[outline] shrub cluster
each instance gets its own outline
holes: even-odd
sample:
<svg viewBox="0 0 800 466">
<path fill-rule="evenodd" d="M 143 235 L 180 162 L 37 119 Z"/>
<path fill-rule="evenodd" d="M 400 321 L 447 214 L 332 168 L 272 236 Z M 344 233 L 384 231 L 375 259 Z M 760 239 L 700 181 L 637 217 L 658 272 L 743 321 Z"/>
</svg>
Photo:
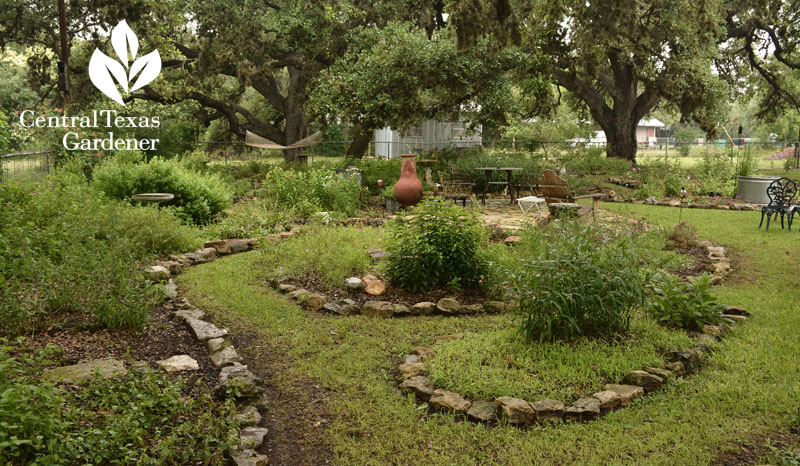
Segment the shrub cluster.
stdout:
<svg viewBox="0 0 800 466">
<path fill-rule="evenodd" d="M 224 455 L 236 441 L 235 409 L 232 402 L 217 404 L 208 390 L 200 390 L 192 396 L 183 396 L 188 388 L 182 379 L 173 380 L 166 374 L 148 370 L 133 370 L 120 380 L 95 380 L 82 389 L 65 392 L 40 378 L 41 368 L 57 355 L 53 346 L 36 353 L 0 338 L 0 426 L 0 464 L 135 464 L 150 465 L 173 464 L 227 464 Z"/>
<path fill-rule="evenodd" d="M 313 214 L 320 211 L 336 212 L 351 216 L 355 214 L 360 206 L 361 187 L 356 178 L 337 175 L 333 170 L 325 169 L 314 169 L 303 171 L 282 168 L 278 167 L 268 172 L 258 196 L 263 200 L 269 209 L 292 212 L 304 217 L 309 217 Z"/>
<path fill-rule="evenodd" d="M 389 254 L 386 264 L 385 272 L 391 282 L 411 292 L 421 292 L 440 287 L 473 288 L 477 287 L 486 272 L 486 259 L 482 250 L 488 241 L 486 231 L 475 215 L 449 203 L 436 200 L 423 202 L 417 206 L 411 219 L 407 220 L 398 217 L 391 225 L 389 239 L 385 245 Z"/>
<path fill-rule="evenodd" d="M 631 238 L 624 236 L 614 237 L 603 234 L 591 227 L 584 227 L 575 222 L 564 222 L 532 238 L 531 253 L 521 260 L 521 266 L 511 274 L 512 291 L 517 297 L 514 306 L 521 319 L 520 331 L 527 338 L 540 341 L 567 340 L 581 336 L 607 336 L 627 330 L 633 309 L 645 303 L 646 289 L 637 248 L 633 246 Z"/>
<path fill-rule="evenodd" d="M 93 171 L 94 185 L 101 191 L 113 199 L 128 200 L 133 194 L 158 192 L 174 194 L 174 200 L 161 205 L 175 206 L 180 215 L 198 224 L 204 224 L 212 220 L 215 214 L 231 205 L 233 194 L 230 188 L 216 175 L 198 173 L 187 168 L 177 161 L 155 158 L 147 162 L 138 163 L 118 157 L 107 162 Z"/>
<path fill-rule="evenodd" d="M 653 288 L 653 293 L 647 305 L 647 311 L 650 316 L 659 322 L 668 326 L 687 329 L 700 330 L 706 324 L 714 325 L 722 322 L 724 306 L 716 301 L 710 292 L 712 281 L 711 276 L 706 273 L 700 275 L 686 283 L 680 283 L 678 277 L 664 273 L 658 275 Z"/>
<path fill-rule="evenodd" d="M 140 262 L 154 256 L 195 248 L 199 242 L 196 232 L 183 224 L 168 210 L 151 207 L 132 207 L 121 202 L 106 199 L 78 177 L 62 176 L 40 184 L 0 184 L 0 264 L 0 328 L 10 333 L 24 333 L 49 324 L 54 319 L 72 312 L 89 317 L 90 323 L 106 327 L 139 327 L 145 322 L 148 307 L 158 297 L 154 288 L 147 287 L 142 275 Z"/>
</svg>

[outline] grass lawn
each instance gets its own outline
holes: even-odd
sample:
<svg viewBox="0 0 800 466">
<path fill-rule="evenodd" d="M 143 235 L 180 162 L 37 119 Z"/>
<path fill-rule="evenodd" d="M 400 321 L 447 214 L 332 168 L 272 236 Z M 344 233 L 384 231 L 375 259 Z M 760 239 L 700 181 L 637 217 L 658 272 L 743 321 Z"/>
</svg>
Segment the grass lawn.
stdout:
<svg viewBox="0 0 800 466">
<path fill-rule="evenodd" d="M 590 423 L 532 427 L 526 430 L 504 426 L 492 428 L 459 421 L 448 415 L 428 415 L 395 388 L 394 371 L 403 356 L 415 345 L 431 345 L 435 336 L 467 331 L 467 339 L 435 345 L 441 362 L 452 361 L 475 373 L 482 359 L 517 355 L 517 363 L 530 364 L 542 358 L 541 349 L 520 347 L 512 338 L 514 325 L 511 316 L 427 317 L 391 319 L 313 315 L 302 310 L 264 283 L 269 271 L 280 259 L 263 262 L 264 253 L 240 254 L 189 270 L 178 282 L 190 300 L 233 329 L 254 331 L 266 346 L 277 348 L 286 355 L 286 368 L 271 375 L 270 382 L 290 390 L 297 379 L 310 380 L 336 395 L 326 398 L 326 409 L 331 418 L 327 433 L 338 464 L 447 464 L 706 464 L 747 442 L 764 443 L 763 435 L 800 424 L 800 373 L 798 366 L 800 316 L 796 292 L 800 287 L 800 233 L 774 229 L 769 234 L 757 229 L 758 213 L 684 209 L 683 217 L 698 228 L 700 236 L 731 248 L 735 271 L 725 285 L 714 290 L 722 302 L 743 305 L 754 313 L 749 322 L 717 345 L 715 353 L 701 373 L 676 382 L 628 407 Z M 605 204 L 602 208 L 671 228 L 677 221 L 678 209 L 643 205 Z M 587 364 L 607 364 L 606 374 L 624 370 L 612 357 L 597 356 L 589 346 L 568 353 L 577 357 L 572 363 L 588 374 Z M 437 376 L 457 388 L 489 396 L 500 393 L 505 387 L 465 386 L 469 383 L 452 368 L 441 367 Z M 637 353 L 646 359 L 655 352 L 645 335 L 661 331 L 638 323 L 633 327 L 642 332 Z M 308 245 L 308 256 L 327 261 L 336 252 L 335 245 Z M 480 339 L 501 346 L 498 354 L 462 354 L 472 348 L 485 348 Z M 562 369 L 556 365 L 539 369 L 564 383 Z M 496 373 L 480 377 L 496 379 L 514 372 L 495 364 Z M 529 384 L 530 395 L 558 389 L 554 383 L 550 388 Z"/>
</svg>

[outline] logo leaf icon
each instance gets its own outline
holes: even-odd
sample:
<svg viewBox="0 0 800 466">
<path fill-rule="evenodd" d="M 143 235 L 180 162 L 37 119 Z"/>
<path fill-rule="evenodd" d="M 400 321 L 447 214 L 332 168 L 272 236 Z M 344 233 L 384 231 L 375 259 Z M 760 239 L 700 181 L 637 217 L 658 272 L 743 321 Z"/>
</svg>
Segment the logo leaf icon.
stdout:
<svg viewBox="0 0 800 466">
<path fill-rule="evenodd" d="M 97 48 L 90 59 L 89 68 L 89 75 L 92 82 L 97 88 L 107 96 L 119 104 L 124 105 L 121 95 L 117 88 L 114 80 L 121 85 L 126 92 L 128 91 L 128 84 L 127 73 L 121 64 L 105 54 Z M 160 58 L 159 60 L 159 69 L 160 67 Z"/>
<path fill-rule="evenodd" d="M 152 52 L 136 60 L 131 67 L 129 77 L 130 81 L 133 81 L 134 77 L 141 71 L 141 73 L 130 91 L 131 92 L 138 90 L 151 82 L 158 76 L 161 70 L 161 60 L 157 49 Z"/>
<path fill-rule="evenodd" d="M 129 58 L 132 62 L 136 57 L 138 50 L 138 39 L 136 35 L 128 25 L 126 21 L 122 20 L 112 31 L 111 36 L 111 42 L 115 52 L 120 60 L 126 68 L 129 66 Z M 128 52 L 129 48 L 131 53 L 129 57 Z"/>
</svg>

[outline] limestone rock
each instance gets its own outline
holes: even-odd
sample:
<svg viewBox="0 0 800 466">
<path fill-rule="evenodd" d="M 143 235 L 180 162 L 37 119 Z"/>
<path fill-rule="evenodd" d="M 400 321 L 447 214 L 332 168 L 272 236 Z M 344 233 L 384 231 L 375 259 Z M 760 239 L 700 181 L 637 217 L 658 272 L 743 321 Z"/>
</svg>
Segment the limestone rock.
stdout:
<svg viewBox="0 0 800 466">
<path fill-rule="evenodd" d="M 289 293 L 293 292 L 297 290 L 297 287 L 293 285 L 289 284 L 279 284 L 277 287 L 278 291 L 282 292 L 283 293 Z"/>
<path fill-rule="evenodd" d="M 727 274 L 731 269 L 730 263 L 728 262 L 717 262 L 712 265 L 714 269 L 713 273 L 718 275 Z"/>
<path fill-rule="evenodd" d="M 223 338 L 213 338 L 206 341 L 209 353 L 214 353 L 220 351 L 226 347 L 231 345 L 231 343 Z"/>
<path fill-rule="evenodd" d="M 164 285 L 164 287 L 165 293 L 168 298 L 176 298 L 178 295 L 178 290 L 177 286 L 173 281 L 172 279 L 169 279 L 167 284 Z"/>
<path fill-rule="evenodd" d="M 404 359 L 404 363 L 415 363 L 420 362 L 419 360 L 419 356 L 415 354 L 408 354 Z"/>
<path fill-rule="evenodd" d="M 726 255 L 725 252 L 725 248 L 721 246 L 707 246 L 706 249 L 709 255 L 709 257 L 723 257 Z"/>
<path fill-rule="evenodd" d="M 231 253 L 239 253 L 247 251 L 250 247 L 250 243 L 247 241 L 239 239 L 228 239 L 227 243 Z"/>
<path fill-rule="evenodd" d="M 126 374 L 126 370 L 122 361 L 115 359 L 97 359 L 77 364 L 49 369 L 43 372 L 41 379 L 57 383 L 74 384 L 79 384 L 91 380 L 96 373 L 103 379 L 108 379 Z"/>
<path fill-rule="evenodd" d="M 602 389 L 612 391 L 618 394 L 620 399 L 619 405 L 622 407 L 628 406 L 633 399 L 640 397 L 644 395 L 644 389 L 640 386 L 617 384 L 606 384 Z"/>
<path fill-rule="evenodd" d="M 401 304 L 393 304 L 393 315 L 396 317 L 401 317 L 411 315 L 411 311 L 409 307 L 405 305 Z"/>
<path fill-rule="evenodd" d="M 514 425 L 524 425 L 532 422 L 536 420 L 536 411 L 524 400 L 517 398 L 504 396 L 496 399 L 495 403 L 502 418 L 507 422 Z"/>
<path fill-rule="evenodd" d="M 218 338 L 225 337 L 228 333 L 227 329 L 222 329 L 208 322 L 194 318 L 189 317 L 184 320 L 188 324 L 198 340 L 202 341 L 206 341 L 213 338 Z"/>
<path fill-rule="evenodd" d="M 458 394 L 453 392 L 452 392 L 439 389 L 434 391 L 428 403 L 434 410 L 466 414 L 466 413 L 471 406 L 471 402 L 465 399 Z"/>
<path fill-rule="evenodd" d="M 204 263 L 209 261 L 203 257 L 199 254 L 195 253 L 185 253 L 180 256 L 183 260 L 187 262 L 191 265 Z"/>
<path fill-rule="evenodd" d="M 161 281 L 168 280 L 171 275 L 170 271 L 166 267 L 157 265 L 155 266 L 151 266 L 145 269 L 145 272 L 150 280 L 155 281 Z"/>
<path fill-rule="evenodd" d="M 373 296 L 379 296 L 385 294 L 386 290 L 386 286 L 384 284 L 381 280 L 377 280 L 372 282 L 365 288 L 365 292 Z"/>
<path fill-rule="evenodd" d="M 230 254 L 231 250 L 226 240 L 218 240 L 214 241 L 208 241 L 204 243 L 204 248 L 214 248 L 219 255 L 226 254 Z"/>
<path fill-rule="evenodd" d="M 522 237 L 518 236 L 509 236 L 504 239 L 504 243 L 508 245 L 512 245 L 520 242 Z"/>
<path fill-rule="evenodd" d="M 335 304 L 339 307 L 339 314 L 344 315 L 357 315 L 361 313 L 361 309 L 353 300 L 345 298 L 345 299 L 338 300 Z"/>
<path fill-rule="evenodd" d="M 597 398 L 591 397 L 578 399 L 570 406 L 565 409 L 565 418 L 576 421 L 587 421 L 596 418 L 600 413 L 600 402 Z"/>
<path fill-rule="evenodd" d="M 727 306 L 723 314 L 730 315 L 749 316 L 750 314 L 744 307 L 738 306 Z"/>
<path fill-rule="evenodd" d="M 600 409 L 605 410 L 613 408 L 620 404 L 620 396 L 617 392 L 610 390 L 603 390 L 605 391 L 598 392 L 591 395 L 592 397 L 597 399 L 600 403 Z"/>
<path fill-rule="evenodd" d="M 249 449 L 257 449 L 263 444 L 263 440 L 269 429 L 257 427 L 246 427 L 240 431 L 240 444 L 242 448 Z"/>
<path fill-rule="evenodd" d="M 203 248 L 196 251 L 195 250 L 195 254 L 199 255 L 202 259 L 209 261 L 214 259 L 216 257 L 217 253 L 216 249 L 214 248 Z"/>
<path fill-rule="evenodd" d="M 499 301 L 487 301 L 483 304 L 485 312 L 490 313 L 500 313 L 506 310 L 506 303 Z"/>
<path fill-rule="evenodd" d="M 668 353 L 668 359 L 672 362 L 678 361 L 683 363 L 688 373 L 691 372 L 699 368 L 702 362 L 702 352 L 694 349 L 688 350 L 673 350 Z"/>
<path fill-rule="evenodd" d="M 435 352 L 432 348 L 425 346 L 417 346 L 412 349 L 412 354 L 418 355 L 420 360 L 424 361 L 429 359 L 435 356 Z"/>
<path fill-rule="evenodd" d="M 216 388 L 216 392 L 218 396 L 222 397 L 229 392 L 235 395 L 239 398 L 257 398 L 263 394 L 264 390 L 261 386 L 261 379 L 256 376 L 243 365 L 239 363 L 235 363 L 232 365 L 224 367 L 220 370 L 219 382 Z"/>
<path fill-rule="evenodd" d="M 411 309 L 411 313 L 415 315 L 429 315 L 434 313 L 436 309 L 436 304 L 431 302 L 420 302 L 413 305 Z"/>
<path fill-rule="evenodd" d="M 562 420 L 565 412 L 565 405 L 559 401 L 550 399 L 545 399 L 530 404 L 531 408 L 535 411 L 538 420 L 544 420 L 558 421 Z"/>
<path fill-rule="evenodd" d="M 182 320 L 185 320 L 190 318 L 195 319 L 201 319 L 206 315 L 203 311 L 197 308 L 191 308 L 187 309 L 182 309 L 174 312 L 174 316 Z"/>
<path fill-rule="evenodd" d="M 462 314 L 476 314 L 481 313 L 485 310 L 482 304 L 472 304 L 470 305 L 464 305 L 460 307 L 459 312 Z"/>
<path fill-rule="evenodd" d="M 306 290 L 304 289 L 296 289 L 296 290 L 289 292 L 288 295 L 292 298 L 298 300 L 300 300 L 306 297 L 310 293 Z"/>
<path fill-rule="evenodd" d="M 438 301 L 436 305 L 436 309 L 443 313 L 448 314 L 454 314 L 458 312 L 461 307 L 457 300 L 450 298 L 443 298 Z"/>
<path fill-rule="evenodd" d="M 256 426 L 262 421 L 262 417 L 258 410 L 255 406 L 249 405 L 245 405 L 237 410 L 237 413 L 235 417 L 237 424 L 242 427 L 247 427 Z"/>
<path fill-rule="evenodd" d="M 168 269 L 171 275 L 176 275 L 181 273 L 183 269 L 182 263 L 177 261 L 171 260 L 169 261 L 159 261 L 156 265 L 162 266 Z"/>
<path fill-rule="evenodd" d="M 238 354 L 233 346 L 227 346 L 214 353 L 210 357 L 211 361 L 218 367 L 227 366 L 241 361 L 241 358 Z"/>
<path fill-rule="evenodd" d="M 164 360 L 157 361 L 156 363 L 159 367 L 168 372 L 174 372 L 194 370 L 199 370 L 199 366 L 196 360 L 187 355 L 176 355 Z"/>
<path fill-rule="evenodd" d="M 379 278 L 372 274 L 365 275 L 367 276 L 362 277 L 362 282 L 365 288 L 367 287 L 371 284 L 376 281 L 379 281 Z"/>
<path fill-rule="evenodd" d="M 393 307 L 392 303 L 385 301 L 366 301 L 362 307 L 361 314 L 365 316 L 376 317 L 392 317 L 393 313 Z"/>
<path fill-rule="evenodd" d="M 350 277 L 345 280 L 345 288 L 350 292 L 358 292 L 364 289 L 365 286 L 361 279 L 357 277 Z"/>
<path fill-rule="evenodd" d="M 267 466 L 269 463 L 267 456 L 256 452 L 252 449 L 232 449 L 231 454 L 231 459 L 236 466 Z"/>
<path fill-rule="evenodd" d="M 478 422 L 489 422 L 496 419 L 497 406 L 494 402 L 486 401 L 474 401 L 466 414 L 469 419 Z"/>
<path fill-rule="evenodd" d="M 315 293 L 309 293 L 301 302 L 301 306 L 309 310 L 316 311 L 321 310 L 324 304 L 324 299 L 321 294 Z"/>
<path fill-rule="evenodd" d="M 647 367 L 643 369 L 649 373 L 653 374 L 660 377 L 665 381 L 667 381 L 672 378 L 674 374 L 668 370 L 663 368 L 651 367 Z"/>
<path fill-rule="evenodd" d="M 279 235 L 281 239 L 286 239 L 290 238 L 295 235 L 291 232 L 287 232 L 285 231 L 280 233 Z"/>
<path fill-rule="evenodd" d="M 416 376 L 402 382 L 399 387 L 403 393 L 412 394 L 422 401 L 427 402 L 433 394 L 434 390 L 431 379 L 425 376 Z"/>
<path fill-rule="evenodd" d="M 628 373 L 623 379 L 623 383 L 633 385 L 641 386 L 646 391 L 656 390 L 662 386 L 664 382 L 663 378 L 645 371 L 635 370 Z"/>
<path fill-rule="evenodd" d="M 701 329 L 702 333 L 718 338 L 722 336 L 723 331 L 721 326 L 715 325 L 703 325 Z"/>
<path fill-rule="evenodd" d="M 681 376 L 686 374 L 686 370 L 684 364 L 681 362 L 668 362 L 664 364 L 664 368 L 670 371 L 673 375 L 677 376 Z"/>
<path fill-rule="evenodd" d="M 726 319 L 728 319 L 734 322 L 735 323 L 742 323 L 747 321 L 747 317 L 742 315 L 728 314 L 723 314 L 722 317 Z"/>
<path fill-rule="evenodd" d="M 425 373 L 425 367 L 424 363 L 418 362 L 412 362 L 410 363 L 404 363 L 399 366 L 398 369 L 400 372 L 403 380 L 409 379 Z"/>
</svg>

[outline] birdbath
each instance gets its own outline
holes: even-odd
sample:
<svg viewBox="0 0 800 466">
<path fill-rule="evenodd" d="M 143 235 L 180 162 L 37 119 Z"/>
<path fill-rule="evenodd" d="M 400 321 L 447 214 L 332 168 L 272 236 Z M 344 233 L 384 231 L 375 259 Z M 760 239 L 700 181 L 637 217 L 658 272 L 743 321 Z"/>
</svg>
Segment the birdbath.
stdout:
<svg viewBox="0 0 800 466">
<path fill-rule="evenodd" d="M 170 193 L 142 193 L 131 196 L 131 200 L 140 202 L 144 204 L 149 204 L 154 203 L 156 204 L 169 201 L 174 199 L 174 195 Z"/>
<path fill-rule="evenodd" d="M 432 178 L 432 167 L 436 164 L 436 160 L 430 159 L 418 160 L 416 164 L 424 168 L 425 180 L 426 184 L 430 185 L 434 185 Z"/>
</svg>

